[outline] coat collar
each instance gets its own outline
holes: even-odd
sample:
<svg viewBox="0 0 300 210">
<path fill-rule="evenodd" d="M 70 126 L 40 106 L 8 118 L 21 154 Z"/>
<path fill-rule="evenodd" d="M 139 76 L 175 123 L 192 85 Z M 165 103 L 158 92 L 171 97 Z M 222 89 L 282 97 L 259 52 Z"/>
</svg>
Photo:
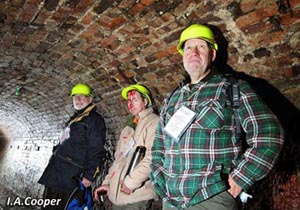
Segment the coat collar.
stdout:
<svg viewBox="0 0 300 210">
<path fill-rule="evenodd" d="M 142 121 L 145 117 L 152 113 L 153 113 L 153 108 L 151 107 L 148 108 L 138 113 L 138 122 Z M 127 121 L 126 125 L 134 129 L 136 128 L 137 124 L 133 122 L 136 121 L 135 116 L 133 116 Z"/>
</svg>

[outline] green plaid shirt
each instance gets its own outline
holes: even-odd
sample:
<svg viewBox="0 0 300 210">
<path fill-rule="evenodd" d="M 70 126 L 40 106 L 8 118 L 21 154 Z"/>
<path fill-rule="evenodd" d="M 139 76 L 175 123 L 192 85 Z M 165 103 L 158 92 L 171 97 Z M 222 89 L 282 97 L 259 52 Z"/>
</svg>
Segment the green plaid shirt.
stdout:
<svg viewBox="0 0 300 210">
<path fill-rule="evenodd" d="M 240 80 L 240 97 L 239 116 L 242 127 L 246 134 L 246 140 L 249 147 L 242 153 L 242 141 L 237 138 L 234 113 L 226 93 L 226 79 L 220 75 L 211 75 L 193 86 L 188 84 L 178 89 L 169 97 L 165 99 L 160 115 L 160 121 L 158 125 L 152 150 L 151 179 L 157 194 L 171 206 L 181 210 L 201 202 L 216 194 L 228 189 L 226 174 L 230 173 L 235 182 L 245 191 L 256 181 L 266 176 L 273 166 L 283 144 L 283 131 L 277 119 L 246 82 Z M 169 136 L 163 129 L 176 111 L 183 105 L 197 113 L 196 117 L 178 141 Z"/>
</svg>

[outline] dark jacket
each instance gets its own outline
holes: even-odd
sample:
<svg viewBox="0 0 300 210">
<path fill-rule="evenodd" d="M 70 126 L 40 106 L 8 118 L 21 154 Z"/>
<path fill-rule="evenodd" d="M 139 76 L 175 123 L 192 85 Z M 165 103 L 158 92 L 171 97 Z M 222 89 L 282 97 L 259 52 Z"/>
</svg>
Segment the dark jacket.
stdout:
<svg viewBox="0 0 300 210">
<path fill-rule="evenodd" d="M 58 145 L 38 183 L 39 183 L 52 188 L 71 192 L 77 186 L 72 178 L 79 177 L 83 172 L 83 176 L 92 182 L 93 176 L 95 174 L 97 166 L 101 167 L 105 152 L 104 146 L 105 142 L 105 134 L 106 130 L 104 121 L 100 114 L 96 111 L 96 107 L 91 107 L 94 105 L 90 105 L 79 113 L 75 113 L 68 122 L 70 130 L 68 138 Z M 91 109 L 91 111 L 85 112 L 84 111 Z"/>
</svg>

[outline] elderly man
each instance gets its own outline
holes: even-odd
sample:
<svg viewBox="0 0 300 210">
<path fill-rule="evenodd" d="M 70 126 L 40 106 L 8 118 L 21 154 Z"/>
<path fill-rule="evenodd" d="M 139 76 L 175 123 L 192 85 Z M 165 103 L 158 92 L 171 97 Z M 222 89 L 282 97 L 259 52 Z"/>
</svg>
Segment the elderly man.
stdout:
<svg viewBox="0 0 300 210">
<path fill-rule="evenodd" d="M 68 198 L 70 194 L 77 186 L 74 178 L 80 178 L 84 187 L 89 187 L 94 178 L 94 174 L 96 173 L 97 167 L 101 166 L 103 157 L 105 156 L 105 151 L 104 147 L 106 130 L 104 120 L 101 115 L 97 111 L 96 107 L 92 102 L 92 97 L 93 99 L 91 88 L 85 84 L 79 83 L 73 87 L 70 95 L 72 98 L 75 111 L 74 115 L 65 123 L 65 127 L 60 138 L 60 143 L 55 148 L 55 150 L 43 174 L 38 182 L 46 186 L 46 198 L 51 198 L 62 199 L 58 206 L 48 206 L 47 209 L 64 209 Z"/>
<path fill-rule="evenodd" d="M 163 210 L 175 209 L 202 210 L 230 210 L 237 209 L 235 198 L 243 191 L 247 191 L 256 181 L 265 177 L 272 168 L 282 146 L 283 142 L 283 134 L 279 121 L 245 81 L 239 81 L 239 93 L 238 100 L 239 106 L 234 108 L 230 104 L 230 100 L 226 93 L 228 89 L 228 81 L 224 76 L 212 70 L 213 62 L 215 60 L 218 47 L 211 29 L 205 25 L 193 24 L 185 29 L 181 34 L 177 49 L 183 57 L 183 65 L 190 78 L 190 82 L 177 88 L 165 101 L 160 114 L 160 119 L 152 149 L 151 179 L 157 194 L 163 199 Z M 240 126 L 244 130 L 248 147 L 245 151 L 242 147 L 242 140 L 238 137 Z"/>
</svg>

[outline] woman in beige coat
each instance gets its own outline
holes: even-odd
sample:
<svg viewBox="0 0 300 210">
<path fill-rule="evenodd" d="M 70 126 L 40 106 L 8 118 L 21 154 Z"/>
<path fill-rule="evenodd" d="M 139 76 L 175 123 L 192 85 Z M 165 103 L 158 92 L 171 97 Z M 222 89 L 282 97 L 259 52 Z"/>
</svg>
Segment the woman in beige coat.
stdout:
<svg viewBox="0 0 300 210">
<path fill-rule="evenodd" d="M 149 179 L 151 158 L 151 149 L 153 142 L 156 128 L 159 118 L 156 114 L 153 113 L 151 94 L 147 88 L 139 84 L 135 84 L 127 87 L 122 90 L 122 96 L 127 102 L 127 106 L 129 111 L 133 116 L 128 122 L 126 126 L 122 131 L 118 142 L 115 154 L 115 159 L 101 186 L 96 189 L 94 193 L 94 197 L 97 201 L 99 198 L 97 194 L 102 190 L 107 190 L 107 195 L 113 204 L 113 210 L 145 210 L 149 208 L 152 202 L 156 197 L 154 190 Z M 144 157 L 127 176 L 126 173 L 133 157 L 135 151 L 138 146 L 144 146 L 146 150 Z"/>
</svg>

